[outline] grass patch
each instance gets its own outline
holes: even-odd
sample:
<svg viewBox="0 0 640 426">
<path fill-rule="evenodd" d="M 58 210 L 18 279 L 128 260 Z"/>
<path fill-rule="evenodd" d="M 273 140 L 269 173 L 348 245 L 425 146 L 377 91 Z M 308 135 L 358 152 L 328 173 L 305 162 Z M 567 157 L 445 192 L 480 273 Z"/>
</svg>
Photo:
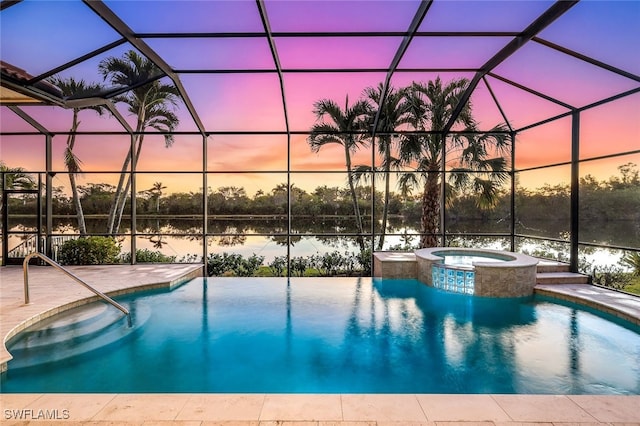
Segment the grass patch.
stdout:
<svg viewBox="0 0 640 426">
<path fill-rule="evenodd" d="M 628 285 L 624 286 L 623 290 L 627 292 L 635 294 L 640 295 L 640 277 L 634 277 Z"/>
</svg>

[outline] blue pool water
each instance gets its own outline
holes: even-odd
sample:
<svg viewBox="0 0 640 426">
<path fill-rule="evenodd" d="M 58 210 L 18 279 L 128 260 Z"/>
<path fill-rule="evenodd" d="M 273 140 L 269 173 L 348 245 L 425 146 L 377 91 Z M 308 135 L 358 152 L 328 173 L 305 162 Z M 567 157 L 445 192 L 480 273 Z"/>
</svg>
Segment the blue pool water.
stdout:
<svg viewBox="0 0 640 426">
<path fill-rule="evenodd" d="M 8 371 L 2 377 L 2 392 L 140 392 L 425 393 L 640 394 L 640 334 L 638 328 L 612 322 L 586 310 L 540 298 L 496 299 L 454 294 L 422 285 L 414 280 L 376 280 L 369 278 L 293 279 L 199 278 L 171 291 L 143 293 L 117 298 L 134 313 L 134 329 L 121 339 L 79 355 L 44 364 L 20 368 L 20 358 L 10 362 Z M 43 351 L 33 349 L 31 355 L 36 361 L 47 353 L 65 353 L 67 342 Z M 115 310 L 109 308 L 98 311 L 98 317 Z M 81 319 L 86 325 L 103 320 Z M 74 336 L 73 346 L 84 340 Z M 126 323 L 120 318 L 117 331 Z"/>
<path fill-rule="evenodd" d="M 505 262 L 505 259 L 501 258 L 497 256 L 491 256 L 490 254 L 479 256 L 481 255 L 454 254 L 450 254 L 440 255 L 436 253 L 438 256 L 443 258 L 443 264 L 447 265 L 467 267 L 472 267 L 473 262 Z"/>
</svg>

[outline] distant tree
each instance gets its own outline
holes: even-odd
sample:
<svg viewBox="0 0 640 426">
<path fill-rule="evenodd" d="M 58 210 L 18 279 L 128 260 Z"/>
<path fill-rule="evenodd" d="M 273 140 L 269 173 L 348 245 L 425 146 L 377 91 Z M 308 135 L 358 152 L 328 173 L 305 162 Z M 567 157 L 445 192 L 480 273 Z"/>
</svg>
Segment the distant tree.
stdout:
<svg viewBox="0 0 640 426">
<path fill-rule="evenodd" d="M 619 189 L 637 186 L 640 185 L 640 174 L 636 164 L 631 162 L 626 163 L 617 167 L 620 173 L 621 177 L 614 177 L 610 178 L 609 182 L 611 187 L 615 189 Z"/>
<path fill-rule="evenodd" d="M 81 199 L 84 203 L 87 212 L 104 214 L 108 209 L 111 204 L 113 195 L 114 195 L 115 186 L 110 184 L 102 183 L 97 184 L 93 183 L 88 183 L 85 185 L 79 185 L 78 190 Z"/>
<path fill-rule="evenodd" d="M 149 190 L 147 190 L 152 196 L 155 199 L 156 213 L 159 213 L 160 205 L 160 199 L 163 193 L 162 191 L 168 187 L 164 186 L 163 186 L 161 182 L 155 182 Z"/>
</svg>

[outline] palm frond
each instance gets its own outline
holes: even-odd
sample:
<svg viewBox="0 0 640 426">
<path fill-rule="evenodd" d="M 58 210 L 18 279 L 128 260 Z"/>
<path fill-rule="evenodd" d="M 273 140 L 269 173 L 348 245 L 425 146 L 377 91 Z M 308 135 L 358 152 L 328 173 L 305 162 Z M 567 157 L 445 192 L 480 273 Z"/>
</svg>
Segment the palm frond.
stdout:
<svg viewBox="0 0 640 426">
<path fill-rule="evenodd" d="M 417 186 L 419 182 L 418 176 L 414 173 L 403 173 L 398 180 L 398 186 L 403 197 L 408 197 L 412 194 L 413 188 Z"/>
<path fill-rule="evenodd" d="M 477 193 L 476 204 L 479 208 L 494 208 L 498 200 L 499 190 L 499 186 L 494 180 L 490 179 L 483 179 L 479 177 L 476 177 L 473 182 L 473 187 L 476 193 Z"/>
<path fill-rule="evenodd" d="M 372 171 L 375 171 L 375 167 L 373 170 L 370 166 L 364 165 L 357 165 L 352 168 L 352 174 L 354 181 L 357 185 L 363 184 L 367 184 L 371 179 Z"/>
<path fill-rule="evenodd" d="M 64 152 L 64 162 L 65 166 L 69 173 L 75 174 L 82 173 L 81 166 L 82 162 L 72 150 L 68 145 Z"/>
</svg>

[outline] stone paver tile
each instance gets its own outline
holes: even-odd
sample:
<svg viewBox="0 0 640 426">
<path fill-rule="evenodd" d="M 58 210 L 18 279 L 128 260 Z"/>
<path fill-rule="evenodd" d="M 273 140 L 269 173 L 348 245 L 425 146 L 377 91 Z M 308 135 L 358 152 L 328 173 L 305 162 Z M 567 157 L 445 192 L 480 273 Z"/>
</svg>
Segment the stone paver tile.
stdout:
<svg viewBox="0 0 640 426">
<path fill-rule="evenodd" d="M 35 401 L 43 395 L 41 394 L 0 394 L 0 410 L 2 414 L 4 420 L 5 418 L 5 409 L 13 410 L 20 409 L 29 408 L 33 408 L 32 406 Z"/>
<path fill-rule="evenodd" d="M 201 426 L 203 422 L 199 421 L 179 421 L 176 420 L 172 421 L 145 421 L 141 423 L 141 426 Z M 96 426 L 101 426 L 101 424 L 97 424 Z"/>
<path fill-rule="evenodd" d="M 597 420 L 566 396 L 550 395 L 492 395 L 493 398 L 514 421 L 534 422 L 593 422 Z"/>
<path fill-rule="evenodd" d="M 43 394 L 21 409 L 30 411 L 22 411 L 22 416 L 29 416 L 29 420 L 38 421 L 41 425 L 43 420 L 48 420 L 46 416 L 55 421 L 60 421 L 68 423 L 73 422 L 82 422 L 90 420 L 114 398 L 114 394 Z M 5 416 L 4 410 L 2 415 Z"/>
<path fill-rule="evenodd" d="M 260 426 L 260 421 L 203 421 L 200 426 Z"/>
<path fill-rule="evenodd" d="M 236 420 L 255 421 L 259 420 L 265 397 L 263 394 L 196 394 L 190 396 L 186 403 L 176 418 L 176 420 L 213 420 L 220 421 L 225 420 L 229 421 Z"/>
<path fill-rule="evenodd" d="M 277 421 L 263 421 L 259 422 L 259 426 L 318 426 L 318 421 Z"/>
<path fill-rule="evenodd" d="M 640 425 L 640 395 L 625 396 L 605 395 L 599 395 L 595 396 L 589 395 L 568 396 L 572 400 L 600 422 L 636 422 Z"/>
<path fill-rule="evenodd" d="M 451 422 L 447 421 L 436 421 L 434 426 L 494 426 L 494 423 L 489 421 L 469 421 L 459 422 L 455 421 Z"/>
<path fill-rule="evenodd" d="M 436 426 L 436 422 L 424 421 L 417 422 L 409 421 L 410 422 L 404 421 L 400 422 L 394 421 L 380 421 L 375 423 L 376 426 Z"/>
<path fill-rule="evenodd" d="M 131 421 L 138 421 L 153 420 L 157 421 L 166 420 L 174 420 L 186 403 L 190 395 L 182 394 L 118 394 L 115 398 L 104 407 L 92 420 Z"/>
<path fill-rule="evenodd" d="M 451 395 L 425 394 L 417 396 L 418 401 L 422 407 L 428 419 L 432 421 L 506 421 L 512 420 L 490 395 Z"/>
<path fill-rule="evenodd" d="M 320 421 L 317 426 L 379 426 L 380 424 L 374 421 Z M 411 425 L 401 425 L 404 426 L 413 426 Z M 396 424 L 395 426 L 401 426 Z"/>
<path fill-rule="evenodd" d="M 494 422 L 494 426 L 552 426 L 555 425 L 551 422 Z"/>
<path fill-rule="evenodd" d="M 265 395 L 263 408 L 260 417 L 261 422 L 271 420 L 294 421 L 342 420 L 342 412 L 341 408 L 340 395 L 283 394 Z"/>
<path fill-rule="evenodd" d="M 91 421 L 87 422 L 83 422 L 65 423 L 65 426 L 76 426 L 74 425 L 81 426 L 142 426 L 144 422 L 140 421 L 123 422 L 121 421 Z M 42 424 L 38 423 L 32 426 L 39 426 Z M 170 423 L 165 426 L 170 426 Z M 59 424 L 55 426 L 59 426 Z"/>
<path fill-rule="evenodd" d="M 556 426 L 601 426 L 604 424 L 600 422 L 554 422 L 552 423 L 548 423 L 549 425 Z M 530 423 L 529 424 L 524 426 L 537 426 L 540 424 L 536 424 Z M 609 424 L 607 424 L 607 426 L 612 426 Z"/>
<path fill-rule="evenodd" d="M 5 426 L 28 426 L 30 422 L 25 420 L 16 420 L 12 419 L 6 420 L 3 416 L 2 425 Z"/>
<path fill-rule="evenodd" d="M 415 396 L 411 395 L 369 394 L 361 395 L 350 394 L 346 395 L 342 395 L 342 403 L 343 415 L 345 420 L 370 420 L 385 421 L 424 422 L 428 420 L 419 403 Z"/>
<path fill-rule="evenodd" d="M 53 420 L 49 421 L 41 420 L 34 420 L 23 424 L 30 426 L 82 426 L 96 424 L 93 422 L 80 421 L 58 420 Z M 99 423 L 99 426 L 117 426 L 113 423 L 109 422 L 107 423 Z M 138 422 L 137 424 L 133 424 L 133 426 L 142 426 Z M 2 425 L 7 424 L 3 422 Z M 124 426 L 120 424 L 119 426 Z"/>
</svg>

